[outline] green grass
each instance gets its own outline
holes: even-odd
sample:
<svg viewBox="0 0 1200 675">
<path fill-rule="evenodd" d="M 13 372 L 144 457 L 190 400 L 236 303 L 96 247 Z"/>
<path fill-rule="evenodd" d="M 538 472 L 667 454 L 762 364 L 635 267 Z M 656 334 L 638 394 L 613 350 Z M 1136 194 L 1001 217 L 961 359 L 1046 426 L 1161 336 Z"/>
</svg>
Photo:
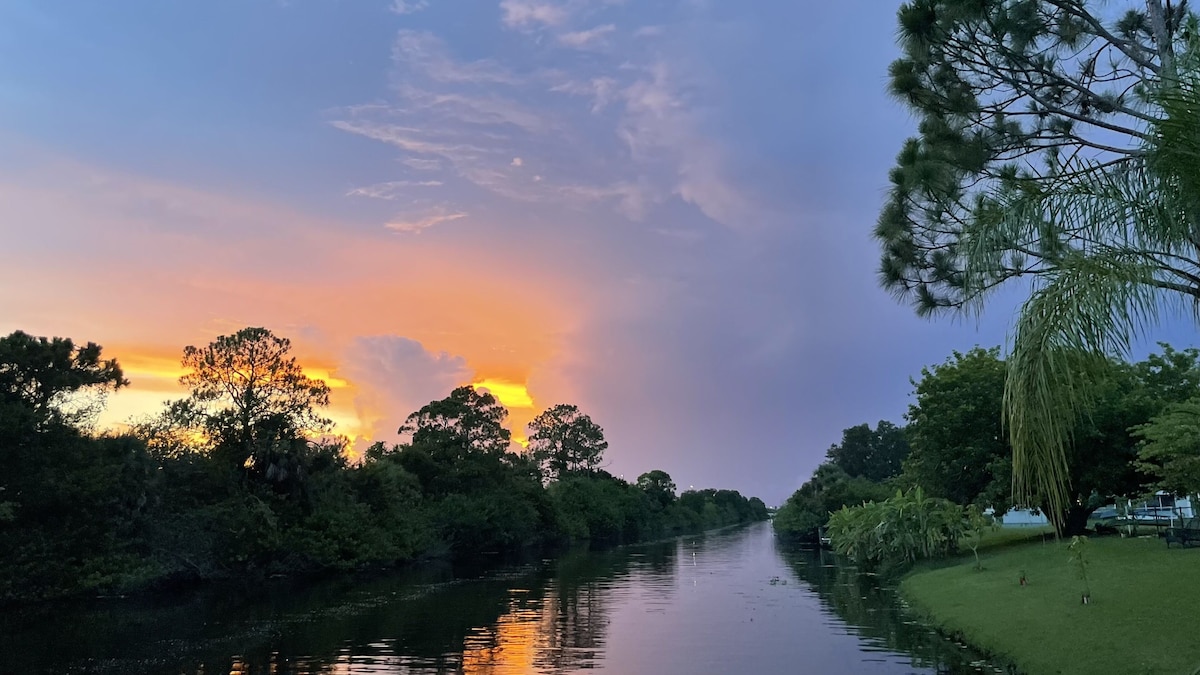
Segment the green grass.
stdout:
<svg viewBox="0 0 1200 675">
<path fill-rule="evenodd" d="M 1053 535 L 1053 529 L 1049 526 L 1028 526 L 1026 527 L 1017 527 L 997 528 L 988 532 L 984 535 L 979 549 L 982 555 L 983 551 L 1041 539 L 1044 535 Z"/>
<path fill-rule="evenodd" d="M 1083 584 L 1070 564 L 1065 541 L 1019 544 L 980 552 L 984 571 L 975 571 L 973 557 L 959 558 L 952 566 L 920 566 L 901 581 L 901 591 L 914 609 L 929 616 L 933 624 L 974 646 L 1009 661 L 1026 675 L 1073 674 L 1100 675 L 1194 674 L 1200 666 L 1200 549 L 1167 549 L 1161 539 L 1093 538 L 1089 543 L 1091 605 L 1080 604 Z M 1025 570 L 1029 585 L 1019 586 L 1020 571 Z"/>
</svg>

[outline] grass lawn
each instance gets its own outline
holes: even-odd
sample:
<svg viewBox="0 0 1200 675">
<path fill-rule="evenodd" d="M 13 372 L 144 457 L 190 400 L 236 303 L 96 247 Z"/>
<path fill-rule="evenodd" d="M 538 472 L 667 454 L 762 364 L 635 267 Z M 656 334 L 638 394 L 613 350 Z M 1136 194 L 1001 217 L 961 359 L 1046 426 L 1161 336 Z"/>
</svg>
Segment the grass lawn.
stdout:
<svg viewBox="0 0 1200 675">
<path fill-rule="evenodd" d="M 935 625 L 961 636 L 965 642 L 1011 661 L 1026 675 L 1074 674 L 1103 675 L 1187 674 L 1200 671 L 1200 548 L 1167 548 L 1161 539 L 1091 538 L 1089 545 L 1091 604 L 1081 605 L 1082 583 L 1070 563 L 1065 541 L 1012 545 L 979 552 L 985 570 L 975 571 L 973 558 L 964 557 L 952 565 L 918 567 L 901 581 L 901 591 L 914 609 L 927 614 Z M 1023 569 L 1029 584 L 1023 587 L 1017 582 Z"/>
<path fill-rule="evenodd" d="M 1002 527 L 991 530 L 984 534 L 980 544 L 981 557 L 985 550 L 1009 546 L 1034 540 L 1039 540 L 1044 536 L 1053 536 L 1053 529 L 1049 526 L 1029 526 L 1025 527 Z"/>
</svg>

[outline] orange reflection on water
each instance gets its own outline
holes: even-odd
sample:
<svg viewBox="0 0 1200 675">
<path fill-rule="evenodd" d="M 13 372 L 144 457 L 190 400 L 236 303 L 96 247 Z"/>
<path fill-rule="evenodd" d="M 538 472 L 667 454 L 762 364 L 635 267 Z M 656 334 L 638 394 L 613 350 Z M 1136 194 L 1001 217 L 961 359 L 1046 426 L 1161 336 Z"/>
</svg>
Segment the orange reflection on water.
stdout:
<svg viewBox="0 0 1200 675">
<path fill-rule="evenodd" d="M 468 675 L 523 675 L 591 667 L 602 649 L 604 628 L 607 624 L 602 607 L 602 592 L 597 588 L 585 585 L 564 595 L 551 588 L 539 599 L 530 601 L 522 590 L 515 590 L 507 613 L 501 616 L 494 625 L 477 628 L 464 639 L 461 672 Z"/>
<path fill-rule="evenodd" d="M 462 672 L 467 675 L 516 675 L 538 673 L 535 664 L 539 631 L 538 613 L 533 610 L 517 610 L 500 617 L 496 625 L 477 629 L 465 638 L 462 659 Z"/>
</svg>

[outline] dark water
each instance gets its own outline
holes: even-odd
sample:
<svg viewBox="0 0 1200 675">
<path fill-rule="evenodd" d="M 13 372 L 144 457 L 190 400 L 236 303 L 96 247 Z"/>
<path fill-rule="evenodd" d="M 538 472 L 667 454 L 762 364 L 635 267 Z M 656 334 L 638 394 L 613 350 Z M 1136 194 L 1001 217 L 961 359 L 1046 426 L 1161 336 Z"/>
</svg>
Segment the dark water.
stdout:
<svg viewBox="0 0 1200 675">
<path fill-rule="evenodd" d="M 998 672 L 913 621 L 898 608 L 891 594 L 849 568 L 836 566 L 828 553 L 779 550 L 766 523 L 736 530 L 599 553 L 579 553 L 464 578 L 463 570 L 429 569 L 373 578 L 345 577 L 318 583 L 211 589 L 182 598 L 94 601 L 76 606 L 11 613 L 0 619 L 0 673 L 36 673 L 307 674 L 311 673 L 494 674 L 572 673 L 587 670 L 626 674 L 917 673 Z"/>
</svg>

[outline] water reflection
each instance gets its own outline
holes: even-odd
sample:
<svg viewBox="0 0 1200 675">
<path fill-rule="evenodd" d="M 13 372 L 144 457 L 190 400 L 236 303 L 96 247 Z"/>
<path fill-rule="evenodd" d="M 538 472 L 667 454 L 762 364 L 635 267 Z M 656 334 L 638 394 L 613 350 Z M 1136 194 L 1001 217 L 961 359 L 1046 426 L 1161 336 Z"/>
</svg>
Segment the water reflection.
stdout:
<svg viewBox="0 0 1200 675">
<path fill-rule="evenodd" d="M 965 647 L 948 642 L 905 610 L 896 595 L 895 587 L 859 570 L 839 559 L 832 552 L 815 548 L 801 549 L 782 549 L 781 555 L 796 577 L 802 580 L 817 596 L 835 626 L 861 637 L 864 651 L 910 654 L 915 665 L 930 669 L 935 673 L 1006 672 L 985 662 Z"/>
<path fill-rule="evenodd" d="M 183 598 L 119 600 L 24 610 L 0 618 L 0 672 L 174 673 L 239 675 L 345 673 L 517 675 L 601 671 L 620 673 L 822 672 L 837 673 L 978 673 L 969 656 L 906 619 L 886 592 L 817 552 L 779 552 L 767 524 L 740 530 L 606 552 L 580 552 L 483 573 L 444 566 L 374 577 L 343 577 L 320 583 L 212 588 Z"/>
</svg>

